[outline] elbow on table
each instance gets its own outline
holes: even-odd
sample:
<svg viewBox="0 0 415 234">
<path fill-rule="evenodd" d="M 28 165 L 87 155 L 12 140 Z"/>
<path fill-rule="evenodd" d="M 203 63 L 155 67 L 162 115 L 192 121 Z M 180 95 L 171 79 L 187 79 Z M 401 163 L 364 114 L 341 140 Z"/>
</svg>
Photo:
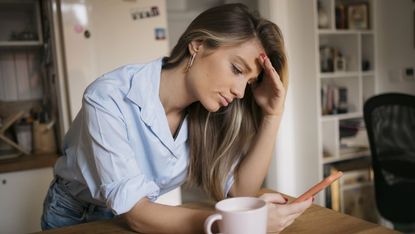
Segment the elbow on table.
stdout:
<svg viewBox="0 0 415 234">
<path fill-rule="evenodd" d="M 142 210 L 138 207 L 143 204 L 144 203 L 150 202 L 146 199 L 142 199 L 130 210 L 126 213 L 122 215 L 122 217 L 125 221 L 130 229 L 136 232 L 143 233 L 148 233 L 148 225 L 144 220 L 140 218 L 138 214 L 139 214 L 138 210 Z"/>
<path fill-rule="evenodd" d="M 123 213 L 123 218 L 130 229 L 135 232 L 144 232 L 145 227 L 144 226 L 140 221 L 140 220 L 135 217 L 134 216 L 132 213 L 128 212 L 124 214 Z"/>
</svg>

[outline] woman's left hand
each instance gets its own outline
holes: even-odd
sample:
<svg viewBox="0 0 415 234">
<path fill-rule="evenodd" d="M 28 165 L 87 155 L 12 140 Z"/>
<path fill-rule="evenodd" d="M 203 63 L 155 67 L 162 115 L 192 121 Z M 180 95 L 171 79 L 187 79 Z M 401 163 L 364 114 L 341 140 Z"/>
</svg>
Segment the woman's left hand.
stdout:
<svg viewBox="0 0 415 234">
<path fill-rule="evenodd" d="M 280 78 L 269 59 L 266 55 L 259 57 L 260 63 L 264 70 L 264 76 L 261 82 L 251 86 L 253 94 L 255 98 L 256 102 L 261 108 L 263 112 L 264 116 L 269 115 L 275 115 L 279 116 L 282 115 L 284 108 L 284 104 L 286 95 L 286 91 Z"/>
</svg>

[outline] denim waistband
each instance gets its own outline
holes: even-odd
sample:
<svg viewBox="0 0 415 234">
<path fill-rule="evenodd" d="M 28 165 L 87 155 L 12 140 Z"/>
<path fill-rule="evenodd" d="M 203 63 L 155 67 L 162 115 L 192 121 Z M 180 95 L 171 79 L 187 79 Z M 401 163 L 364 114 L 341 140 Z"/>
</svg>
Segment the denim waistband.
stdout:
<svg viewBox="0 0 415 234">
<path fill-rule="evenodd" d="M 95 199 L 93 199 L 88 189 L 80 190 L 79 187 L 85 187 L 80 182 L 68 180 L 58 175 L 55 175 L 54 179 L 56 183 L 64 187 L 67 192 L 69 193 L 77 200 L 84 203 L 90 203 L 100 207 L 100 208 L 104 209 L 106 208 L 106 204 Z"/>
</svg>

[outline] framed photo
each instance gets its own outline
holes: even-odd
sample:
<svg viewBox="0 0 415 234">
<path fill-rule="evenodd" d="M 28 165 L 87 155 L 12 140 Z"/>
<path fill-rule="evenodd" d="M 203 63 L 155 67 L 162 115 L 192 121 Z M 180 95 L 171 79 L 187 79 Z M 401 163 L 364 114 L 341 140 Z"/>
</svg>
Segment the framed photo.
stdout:
<svg viewBox="0 0 415 234">
<path fill-rule="evenodd" d="M 369 19 L 368 4 L 366 3 L 355 3 L 357 4 L 352 4 L 348 5 L 347 10 L 347 18 L 348 28 L 351 29 L 369 29 Z"/>
<path fill-rule="evenodd" d="M 346 61 L 344 57 L 340 56 L 336 56 L 334 60 L 334 71 L 337 72 L 345 72 L 346 70 Z"/>
</svg>

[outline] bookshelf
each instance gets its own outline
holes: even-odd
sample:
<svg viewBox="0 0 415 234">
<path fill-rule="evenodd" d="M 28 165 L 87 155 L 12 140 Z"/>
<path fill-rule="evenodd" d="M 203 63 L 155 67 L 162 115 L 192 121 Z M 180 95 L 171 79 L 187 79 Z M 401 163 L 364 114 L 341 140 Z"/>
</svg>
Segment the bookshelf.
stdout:
<svg viewBox="0 0 415 234">
<path fill-rule="evenodd" d="M 321 158 L 321 164 L 331 163 L 369 155 L 369 150 L 360 150 L 354 154 L 350 151 L 346 154 L 342 154 L 340 141 L 342 121 L 351 119 L 358 120 L 363 117 L 362 111 L 364 102 L 375 93 L 375 51 L 374 8 L 375 1 L 371 0 L 358 1 L 348 0 L 315 0 L 315 8 L 316 22 L 315 26 L 316 42 L 316 54 L 318 58 L 317 87 L 321 91 L 319 123 L 321 132 L 321 143 L 322 147 Z M 353 12 L 353 8 L 359 10 L 364 17 L 355 23 L 347 16 L 348 12 Z M 342 65 L 336 64 L 341 60 Z M 341 99 L 346 99 L 343 104 Z M 322 13 L 326 17 L 321 17 Z M 344 98 L 342 98 L 342 90 Z"/>
<path fill-rule="evenodd" d="M 323 178 L 328 174 L 324 169 L 341 162 L 365 159 L 369 159 L 370 152 L 363 124 L 363 106 L 365 101 L 375 94 L 376 70 L 375 40 L 376 36 L 375 11 L 376 0 L 314 0 L 314 13 L 315 17 L 314 30 L 315 34 L 316 74 L 319 106 L 318 115 L 319 143 L 319 158 L 320 172 Z M 351 145 L 345 144 L 351 134 L 348 128 L 361 131 Z M 372 186 L 372 181 L 351 186 L 349 190 L 363 189 Z M 330 191 L 326 191 L 319 201 L 320 205 L 332 206 L 326 202 Z M 360 17 L 353 18 L 350 16 L 356 12 Z M 345 211 L 345 207 L 338 211 Z"/>
</svg>

